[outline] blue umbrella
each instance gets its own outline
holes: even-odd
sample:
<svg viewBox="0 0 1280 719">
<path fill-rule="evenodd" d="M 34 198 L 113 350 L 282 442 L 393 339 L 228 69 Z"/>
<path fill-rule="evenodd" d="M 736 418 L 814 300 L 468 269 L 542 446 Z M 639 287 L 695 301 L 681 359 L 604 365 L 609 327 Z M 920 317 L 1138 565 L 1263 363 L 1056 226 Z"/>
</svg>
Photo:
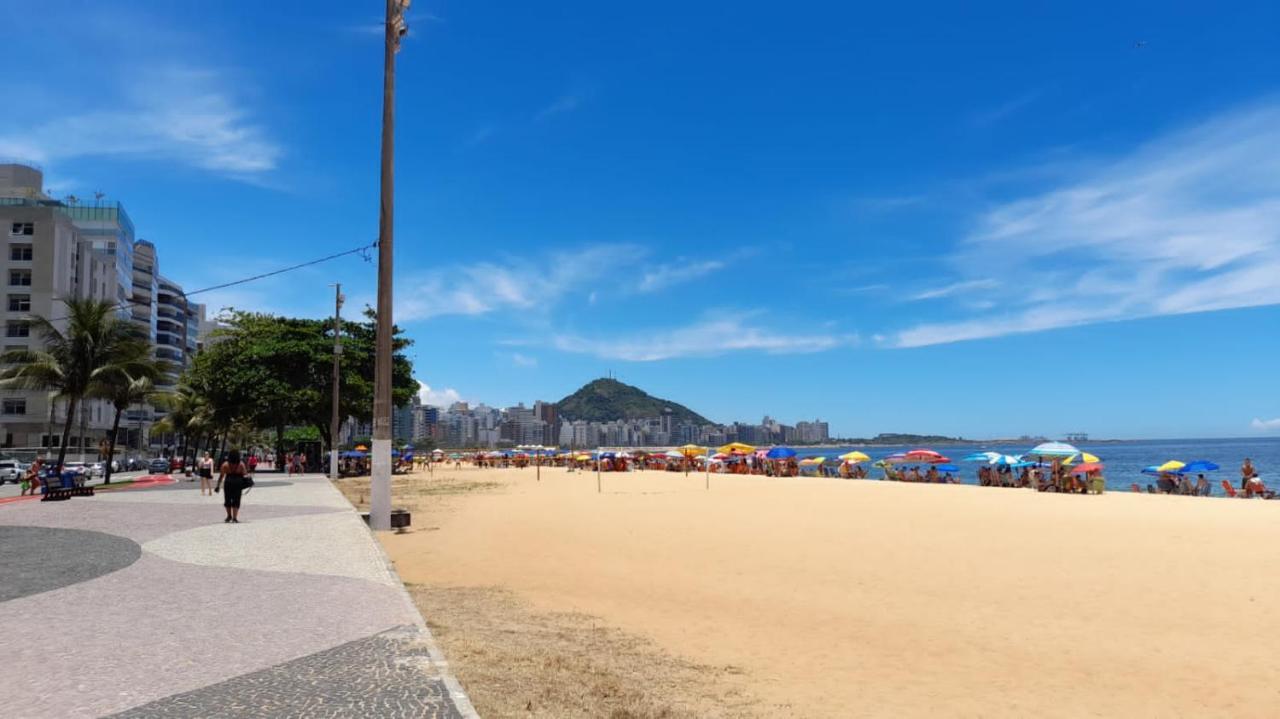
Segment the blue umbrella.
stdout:
<svg viewBox="0 0 1280 719">
<path fill-rule="evenodd" d="M 1141 470 L 1142 474 L 1157 476 L 1167 474 L 1182 475 L 1186 470 L 1168 471 L 1160 471 L 1159 465 L 1151 465 Z"/>
<path fill-rule="evenodd" d="M 954 465 L 950 464 L 943 464 L 939 465 L 936 465 L 936 469 L 940 472 L 947 473 L 954 473 L 960 471 L 960 468 Z"/>
<path fill-rule="evenodd" d="M 782 446 L 777 446 L 770 449 L 766 454 L 766 458 L 771 459 L 787 459 L 795 457 L 797 453 L 794 449 Z"/>
<path fill-rule="evenodd" d="M 965 457 L 960 461 L 969 462 L 978 462 L 993 463 L 1001 456 L 999 453 L 991 451 L 985 451 L 981 452 L 976 452 Z"/>
<path fill-rule="evenodd" d="M 1220 469 L 1219 465 L 1213 462 L 1205 460 L 1197 460 L 1189 463 L 1184 466 L 1181 471 L 1184 473 L 1200 473 L 1210 471 L 1216 471 Z"/>
</svg>

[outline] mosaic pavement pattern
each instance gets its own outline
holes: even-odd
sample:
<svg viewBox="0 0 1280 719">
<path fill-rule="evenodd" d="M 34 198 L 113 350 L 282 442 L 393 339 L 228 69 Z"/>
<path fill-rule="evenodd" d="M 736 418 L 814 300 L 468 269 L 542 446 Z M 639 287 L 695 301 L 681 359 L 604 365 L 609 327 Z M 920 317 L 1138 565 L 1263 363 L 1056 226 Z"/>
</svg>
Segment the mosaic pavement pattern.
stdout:
<svg viewBox="0 0 1280 719">
<path fill-rule="evenodd" d="M 474 717 L 474 712 L 378 544 L 346 500 L 323 477 L 260 481 L 245 497 L 240 525 L 224 524 L 220 496 L 201 496 L 196 483 L 181 482 L 145 489 L 109 492 L 59 503 L 21 502 L 0 507 L 0 665 L 25 670 L 0 672 L 0 716 L 7 717 L 294 717 Z"/>
</svg>

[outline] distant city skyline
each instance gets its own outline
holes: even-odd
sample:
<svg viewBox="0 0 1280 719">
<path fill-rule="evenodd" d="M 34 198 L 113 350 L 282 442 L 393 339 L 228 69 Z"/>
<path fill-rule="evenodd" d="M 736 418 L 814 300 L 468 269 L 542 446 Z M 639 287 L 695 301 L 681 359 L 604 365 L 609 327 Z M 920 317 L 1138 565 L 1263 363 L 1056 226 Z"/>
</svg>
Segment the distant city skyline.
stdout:
<svg viewBox="0 0 1280 719">
<path fill-rule="evenodd" d="M 1112 438 L 1280 436 L 1280 397 L 1270 381 L 1280 340 L 1280 61 L 1272 36 L 1280 15 L 1275 3 L 1244 2 L 1210 15 L 1190 6 L 1058 7 L 1006 2 L 995 7 L 822 4 L 814 6 L 568 3 L 552 14 L 539 6 L 415 1 L 397 68 L 397 314 L 427 398 L 485 400 L 502 406 L 564 394 L 606 372 L 721 421 L 764 416 L 827 418 L 835 435 L 864 436 L 896 431 L 968 437 L 1063 436 L 1071 431 Z M 40 164 L 52 194 L 122 198 L 143 237 L 164 248 L 164 274 L 179 286 L 201 288 L 368 244 L 377 236 L 378 107 L 382 53 L 377 9 L 319 0 L 300 13 L 289 4 L 109 2 L 24 3 L 0 0 L 10 62 L 7 90 L 21 110 L 0 129 L 0 157 Z M 374 265 L 355 256 L 201 296 L 213 316 L 222 306 L 320 318 L 331 313 L 331 283 L 342 282 L 349 314 L 374 301 Z"/>
</svg>

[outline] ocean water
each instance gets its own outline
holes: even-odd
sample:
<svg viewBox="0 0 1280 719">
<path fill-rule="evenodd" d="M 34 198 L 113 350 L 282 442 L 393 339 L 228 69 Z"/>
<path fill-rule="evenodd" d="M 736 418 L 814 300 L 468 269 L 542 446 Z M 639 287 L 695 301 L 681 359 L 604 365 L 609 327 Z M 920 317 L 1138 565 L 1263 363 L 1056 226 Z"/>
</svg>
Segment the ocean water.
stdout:
<svg viewBox="0 0 1280 719">
<path fill-rule="evenodd" d="M 1240 485 L 1240 467 L 1245 457 L 1251 458 L 1256 471 L 1269 489 L 1280 490 L 1280 438 L 1246 438 L 1242 439 L 1210 439 L 1154 440 L 1075 444 L 1079 449 L 1098 456 L 1105 465 L 1104 473 L 1108 489 L 1127 491 L 1133 482 L 1143 487 L 1156 481 L 1154 477 L 1141 474 L 1143 468 L 1173 459 L 1188 462 L 1195 460 L 1207 460 L 1220 464 L 1221 470 L 1206 474 L 1213 488 L 1213 496 L 1224 496 L 1220 481 L 1227 478 L 1237 489 Z M 933 449 L 950 458 L 961 470 L 959 476 L 964 484 L 977 484 L 978 463 L 960 462 L 962 458 L 975 452 L 988 450 L 1008 454 L 1023 454 L 1034 446 L 1011 444 L 973 445 L 966 444 L 925 447 L 905 446 L 853 446 L 830 449 L 800 448 L 800 457 L 821 455 L 831 458 L 856 449 L 870 455 L 874 461 L 893 453 L 918 449 Z M 869 468 L 871 478 L 879 478 L 883 473 L 879 469 Z"/>
</svg>

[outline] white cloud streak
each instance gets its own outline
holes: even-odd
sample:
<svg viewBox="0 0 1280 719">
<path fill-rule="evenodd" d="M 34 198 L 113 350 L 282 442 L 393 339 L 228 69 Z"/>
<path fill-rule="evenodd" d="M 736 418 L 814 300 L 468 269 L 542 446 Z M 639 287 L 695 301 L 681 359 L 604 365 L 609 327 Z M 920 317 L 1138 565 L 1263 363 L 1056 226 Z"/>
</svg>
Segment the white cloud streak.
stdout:
<svg viewBox="0 0 1280 719">
<path fill-rule="evenodd" d="M 725 262 L 717 260 L 709 260 L 697 262 L 680 262 L 654 267 L 645 272 L 637 288 L 639 292 L 653 292 L 672 285 L 694 280 L 722 269 L 726 266 Z"/>
<path fill-rule="evenodd" d="M 789 334 L 749 325 L 738 319 L 712 319 L 668 331 L 648 331 L 631 335 L 602 338 L 586 338 L 578 335 L 560 334 L 553 337 L 553 346 L 561 351 L 593 355 L 601 358 L 640 362 L 655 361 L 687 357 L 708 357 L 746 351 L 754 351 L 772 354 L 800 354 L 821 352 L 857 342 L 856 335 Z"/>
<path fill-rule="evenodd" d="M 555 116 L 572 112 L 578 108 L 583 102 L 583 98 L 581 94 L 577 93 L 570 93 L 560 97 L 553 102 L 539 110 L 535 115 L 534 119 L 539 121 L 548 119 Z"/>
<path fill-rule="evenodd" d="M 242 101 L 233 96 L 226 83 L 215 71 L 184 68 L 145 71 L 137 74 L 111 109 L 92 109 L 21 125 L 23 118 L 11 118 L 19 128 L 0 134 L 0 155 L 43 164 L 90 156 L 119 156 L 150 160 L 170 161 L 234 177 L 252 177 L 275 169 L 283 149 L 268 137 L 265 131 L 253 122 Z"/>
<path fill-rule="evenodd" d="M 1280 103 L 1270 102 L 1226 113 L 1192 128 L 1169 133 L 1123 157 L 1042 194 L 997 205 L 988 212 L 950 258 L 967 282 L 998 281 L 1011 290 L 983 296 L 999 303 L 988 314 L 917 325 L 897 334 L 895 346 L 910 347 L 986 338 L 1093 323 L 1280 303 L 1280 188 Z"/>
<path fill-rule="evenodd" d="M 993 279 L 977 279 L 957 282 L 937 288 L 921 292 L 911 297 L 912 300 L 925 300 L 946 298 L 973 290 L 991 289 L 999 284 Z"/>
<path fill-rule="evenodd" d="M 486 262 L 440 268 L 408 277 L 397 283 L 397 304 L 395 315 L 398 321 L 409 322 L 449 315 L 478 316 L 501 310 L 544 312 L 570 292 L 582 291 L 596 283 L 608 280 L 617 267 L 639 261 L 645 252 L 641 247 L 629 245 L 596 245 L 573 251 L 556 252 L 540 258 L 515 258 L 502 262 Z"/>
<path fill-rule="evenodd" d="M 1254 418 L 1251 423 L 1251 427 L 1255 430 L 1267 432 L 1268 431 L 1280 431 L 1280 418 L 1276 418 L 1265 420 L 1258 418 Z"/>
</svg>

